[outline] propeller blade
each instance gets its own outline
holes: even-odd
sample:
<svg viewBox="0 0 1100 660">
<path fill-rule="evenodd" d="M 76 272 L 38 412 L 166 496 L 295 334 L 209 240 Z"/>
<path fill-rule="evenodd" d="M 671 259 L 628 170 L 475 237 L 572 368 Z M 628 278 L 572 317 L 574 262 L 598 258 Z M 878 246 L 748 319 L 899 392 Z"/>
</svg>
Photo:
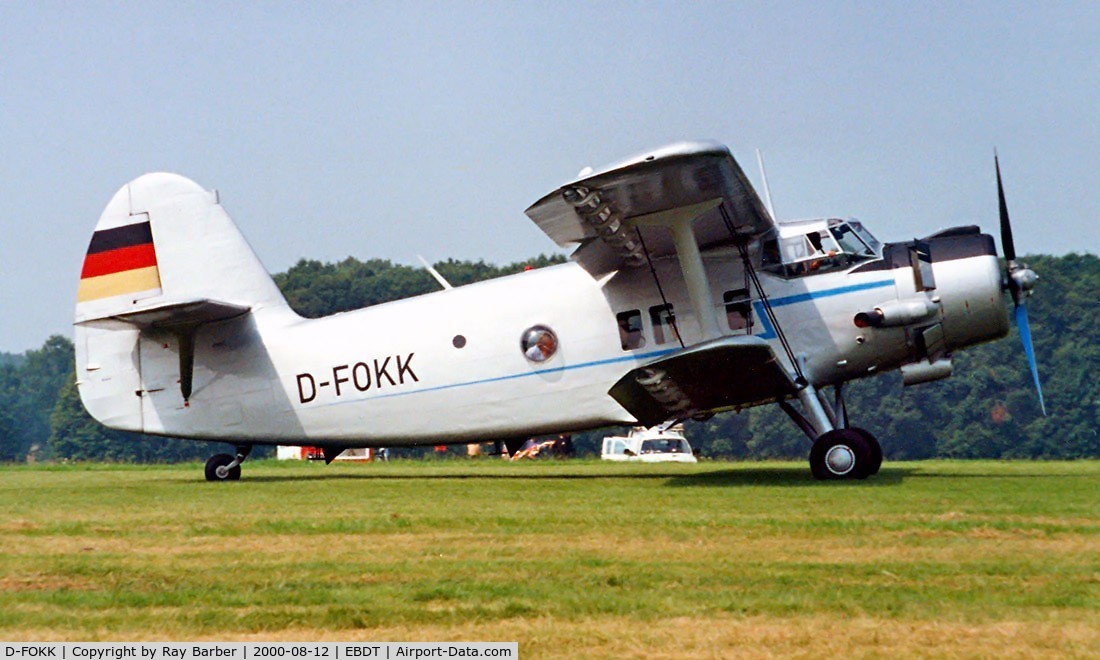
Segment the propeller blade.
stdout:
<svg viewBox="0 0 1100 660">
<path fill-rule="evenodd" d="M 995 164 L 999 201 L 1000 223 L 1002 249 L 1006 260 L 1012 263 L 1016 258 L 1016 253 L 1014 245 L 1011 227 L 999 167 L 999 162 L 995 153 Z"/>
<path fill-rule="evenodd" d="M 1044 417 L 1047 416 L 1037 366 L 1028 319 L 1026 308 L 1025 304 L 1018 304 L 1015 308 L 1015 317 L 1016 323 L 1028 362 L 1038 396 L 1041 409 Z"/>
</svg>

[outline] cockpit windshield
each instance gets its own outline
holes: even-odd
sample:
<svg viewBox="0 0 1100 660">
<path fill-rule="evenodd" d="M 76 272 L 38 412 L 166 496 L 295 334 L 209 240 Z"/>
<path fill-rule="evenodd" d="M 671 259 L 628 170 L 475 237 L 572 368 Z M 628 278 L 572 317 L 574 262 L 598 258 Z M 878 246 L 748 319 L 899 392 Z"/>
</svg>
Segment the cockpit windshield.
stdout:
<svg viewBox="0 0 1100 660">
<path fill-rule="evenodd" d="M 764 240 L 762 244 L 762 268 L 786 277 L 799 277 L 834 270 L 845 269 L 858 262 L 878 258 L 882 245 L 857 221 L 830 220 L 812 221 L 785 227 L 778 234 Z M 802 226 L 802 231 L 793 231 Z"/>
<path fill-rule="evenodd" d="M 876 256 L 881 255 L 881 244 L 858 220 L 851 219 L 846 222 L 852 230 L 870 249 L 872 254 Z"/>
</svg>

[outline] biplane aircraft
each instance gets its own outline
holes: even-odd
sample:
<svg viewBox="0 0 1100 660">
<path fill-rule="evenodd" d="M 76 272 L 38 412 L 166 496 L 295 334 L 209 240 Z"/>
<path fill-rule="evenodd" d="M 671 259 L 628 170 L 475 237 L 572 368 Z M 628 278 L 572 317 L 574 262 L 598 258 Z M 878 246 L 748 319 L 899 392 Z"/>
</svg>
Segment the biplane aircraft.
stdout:
<svg viewBox="0 0 1100 660">
<path fill-rule="evenodd" d="M 525 213 L 560 247 L 576 247 L 568 263 L 310 321 L 295 314 L 213 193 L 176 174 L 152 173 L 126 184 L 112 197 L 95 228 L 81 274 L 74 322 L 79 393 L 88 412 L 108 427 L 150 434 L 229 442 L 236 451 L 211 457 L 204 472 L 209 481 L 239 480 L 242 464 L 255 444 L 320 445 L 329 461 L 345 448 L 500 441 L 515 449 L 529 436 L 619 425 L 667 426 L 772 402 L 782 408 L 810 440 L 810 471 L 819 479 L 861 479 L 878 472 L 883 457 L 874 435 L 851 424 L 843 396 L 844 383 L 899 368 L 907 385 L 948 377 L 957 350 L 1005 336 L 1009 326 L 1003 294 L 1009 293 L 1037 388 L 1038 381 L 1024 304 L 1038 278 L 1017 262 L 998 169 L 1004 272 L 991 237 L 972 225 L 945 229 L 918 240 L 882 244 L 859 221 L 834 218 L 779 223 L 765 206 L 725 145 L 686 141 L 643 154 L 564 184 L 533 204 Z"/>
</svg>

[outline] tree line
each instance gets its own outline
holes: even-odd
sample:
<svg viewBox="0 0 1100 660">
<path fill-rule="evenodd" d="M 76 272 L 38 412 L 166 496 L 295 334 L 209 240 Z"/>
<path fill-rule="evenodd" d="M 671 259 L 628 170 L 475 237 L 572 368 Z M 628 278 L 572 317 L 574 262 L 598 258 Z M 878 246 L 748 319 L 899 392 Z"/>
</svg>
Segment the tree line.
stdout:
<svg viewBox="0 0 1100 660">
<path fill-rule="evenodd" d="M 1024 258 L 1043 278 L 1028 305 L 1049 417 L 1042 416 L 1016 331 L 1009 338 L 955 354 L 955 376 L 944 380 L 904 389 L 896 372 L 849 383 L 844 390 L 852 423 L 875 432 L 889 459 L 950 458 L 1100 458 L 1100 258 L 1092 254 Z M 205 459 L 222 445 L 112 431 L 97 424 L 85 413 L 76 389 L 72 341 L 61 336 L 52 336 L 39 348 L 20 354 L 0 354 L 0 461 L 97 460 L 124 462 L 169 462 Z M 440 287 L 425 270 L 378 259 L 363 261 L 350 257 L 335 264 L 306 259 L 274 277 L 292 307 L 302 315 L 313 318 L 431 292 Z M 738 458 L 805 458 L 809 442 L 774 405 L 687 423 L 689 438 L 704 456 Z M 469 261 L 446 260 L 434 267 L 455 286 L 558 263 L 563 257 L 543 257 L 501 266 Z M 581 453 L 598 453 L 604 430 L 574 435 L 574 442 Z M 396 454 L 414 457 L 430 450 L 409 448 Z"/>
</svg>

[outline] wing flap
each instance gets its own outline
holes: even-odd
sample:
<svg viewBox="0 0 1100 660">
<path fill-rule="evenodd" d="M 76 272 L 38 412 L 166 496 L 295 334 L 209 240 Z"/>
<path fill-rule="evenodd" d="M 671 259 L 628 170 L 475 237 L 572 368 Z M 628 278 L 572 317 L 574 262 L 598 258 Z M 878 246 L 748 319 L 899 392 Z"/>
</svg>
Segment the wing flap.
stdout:
<svg viewBox="0 0 1100 660">
<path fill-rule="evenodd" d="M 681 418 L 743 406 L 755 405 L 781 399 L 796 393 L 797 387 L 765 340 L 749 336 L 734 336 L 707 341 L 653 361 L 626 374 L 609 390 L 609 394 L 644 425 L 653 426 L 675 418 Z"/>
</svg>

